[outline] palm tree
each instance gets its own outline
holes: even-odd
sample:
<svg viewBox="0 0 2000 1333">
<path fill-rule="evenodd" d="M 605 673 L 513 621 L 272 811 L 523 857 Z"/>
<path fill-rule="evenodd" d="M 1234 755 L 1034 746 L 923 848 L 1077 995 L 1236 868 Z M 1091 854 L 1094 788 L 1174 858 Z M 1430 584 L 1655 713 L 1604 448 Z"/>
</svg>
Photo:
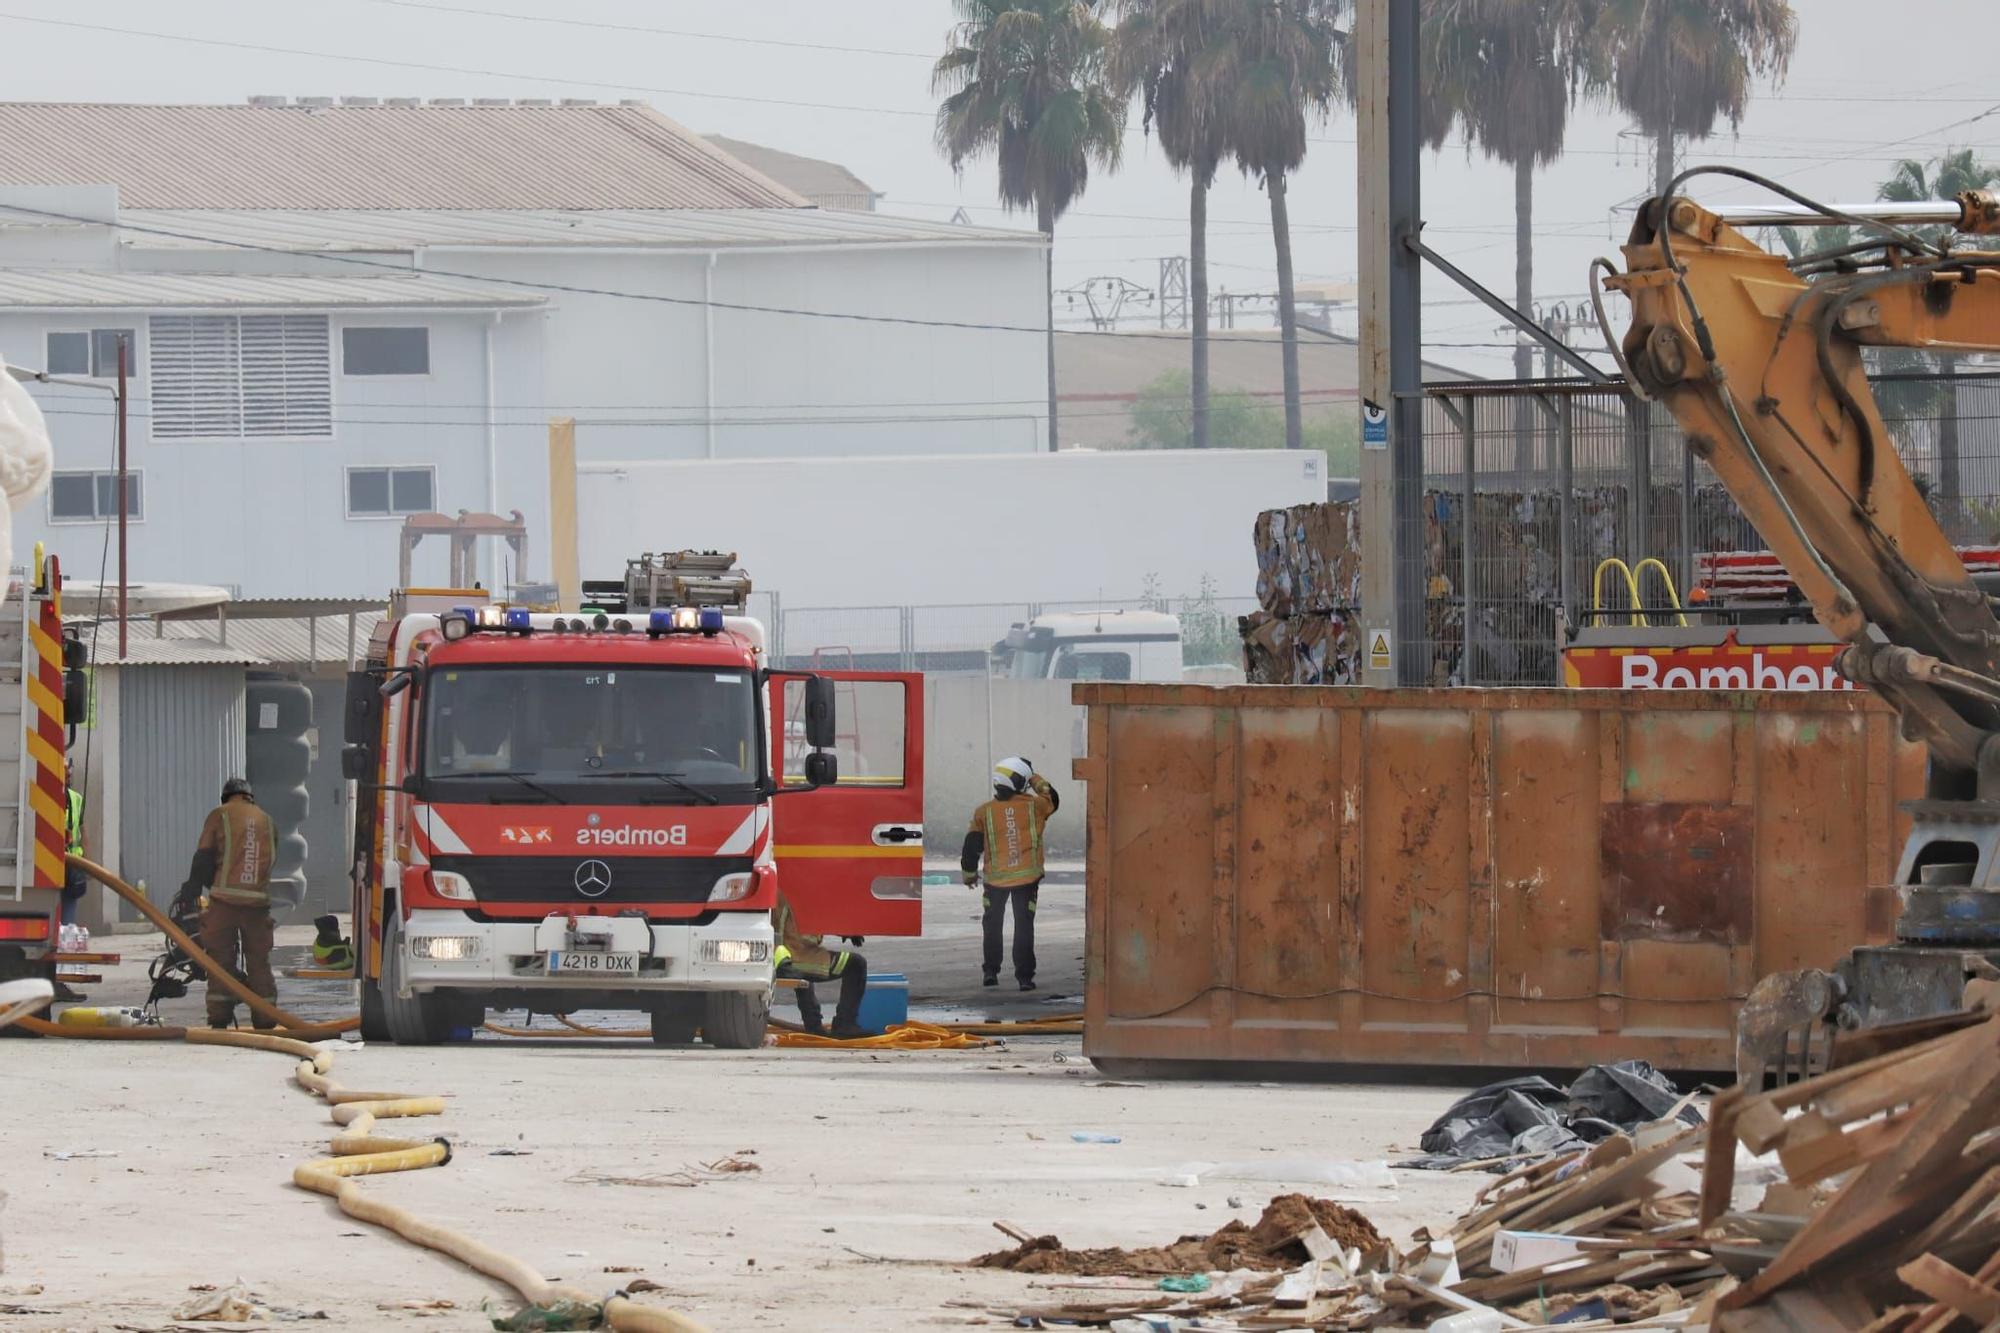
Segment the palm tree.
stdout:
<svg viewBox="0 0 2000 1333">
<path fill-rule="evenodd" d="M 1229 152 L 1246 174 L 1261 178 L 1269 201 L 1275 247 L 1283 363 L 1287 448 L 1303 448 L 1294 281 L 1287 203 L 1287 176 L 1304 161 L 1309 126 L 1326 120 L 1343 83 L 1336 70 L 1335 49 L 1345 38 L 1337 24 L 1347 7 L 1343 0 L 1223 0 L 1212 9 L 1217 21 L 1209 39 L 1207 56 L 1194 71 L 1203 96 L 1214 97 Z"/>
<path fill-rule="evenodd" d="M 1514 168 L 1516 251 L 1515 306 L 1525 313 L 1533 307 L 1533 186 L 1535 172 L 1561 156 L 1570 106 L 1583 77 L 1582 39 L 1588 27 L 1585 0 L 1425 0 L 1422 25 L 1424 113 L 1421 128 L 1428 147 L 1439 148 L 1454 128 L 1464 136 L 1466 145 Z M 1527 379 L 1532 373 L 1532 349 L 1523 343 L 1516 349 L 1516 378 Z"/>
<path fill-rule="evenodd" d="M 1087 188 L 1091 166 L 1114 169 L 1119 159 L 1126 110 L 1106 81 L 1105 61 L 1111 34 L 1100 18 L 1106 0 L 954 0 L 959 19 L 947 36 L 948 49 L 933 68 L 933 91 L 944 95 L 937 114 L 936 141 L 957 171 L 970 158 L 992 153 L 998 165 L 999 195 L 1005 208 L 1034 209 L 1038 229 L 1051 240 L 1045 267 L 1048 293 L 1048 446 L 1053 453 L 1059 445 L 1054 330 L 1052 247 L 1055 222 Z"/>
<path fill-rule="evenodd" d="M 1675 139 L 1699 140 L 1710 136 L 1721 118 L 1736 126 L 1747 108 L 1753 82 L 1762 79 L 1781 83 L 1796 41 L 1796 19 L 1787 0 L 1601 0 L 1592 35 L 1597 70 L 1617 101 L 1655 141 L 1655 195 L 1664 195 L 1673 177 Z"/>
<path fill-rule="evenodd" d="M 1904 381 L 1894 387 L 1903 392 L 1877 395 L 1884 407 L 1901 414 L 1906 431 L 1912 418 L 1933 417 L 1937 423 L 1937 452 L 1936 505 L 1947 532 L 1957 536 L 1963 517 L 1957 387 L 1951 382 L 1957 371 L 1957 357 L 1945 352 L 1934 359 L 1922 353 L 1905 353 L 1884 369 L 1938 369 L 1944 383 L 1926 386 L 1920 381 Z M 1979 161 L 1972 149 L 1959 149 L 1927 162 L 1904 158 L 1877 190 L 1877 199 L 1890 202 L 1915 202 L 1953 199 L 1967 190 L 1991 188 L 2000 181 L 2000 166 Z M 1947 228 L 1923 228 L 1924 232 L 1941 233 Z"/>
<path fill-rule="evenodd" d="M 1208 41 L 1216 27 L 1215 0 L 1116 0 L 1119 17 L 1109 62 L 1113 83 L 1123 95 L 1139 97 L 1146 131 L 1157 129 L 1162 150 L 1170 165 L 1189 174 L 1189 236 L 1191 447 L 1208 448 L 1210 437 L 1206 232 L 1207 197 L 1225 149 L 1215 80 L 1197 78 L 1196 70 L 1211 57 Z"/>
</svg>

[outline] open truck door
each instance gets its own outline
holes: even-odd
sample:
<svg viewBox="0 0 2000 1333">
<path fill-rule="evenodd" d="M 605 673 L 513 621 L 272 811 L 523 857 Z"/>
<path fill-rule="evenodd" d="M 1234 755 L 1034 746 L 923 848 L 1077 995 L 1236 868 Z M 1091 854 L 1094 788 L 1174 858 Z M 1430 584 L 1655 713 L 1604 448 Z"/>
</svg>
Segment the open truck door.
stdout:
<svg viewBox="0 0 2000 1333">
<path fill-rule="evenodd" d="M 780 887 L 804 932 L 834 936 L 916 936 L 922 932 L 924 682 L 920 673 L 822 671 L 809 673 L 831 682 L 834 705 L 830 752 L 838 762 L 835 781 L 808 791 L 807 676 L 773 672 L 770 680 L 772 769 L 780 784 L 772 815 Z"/>
</svg>

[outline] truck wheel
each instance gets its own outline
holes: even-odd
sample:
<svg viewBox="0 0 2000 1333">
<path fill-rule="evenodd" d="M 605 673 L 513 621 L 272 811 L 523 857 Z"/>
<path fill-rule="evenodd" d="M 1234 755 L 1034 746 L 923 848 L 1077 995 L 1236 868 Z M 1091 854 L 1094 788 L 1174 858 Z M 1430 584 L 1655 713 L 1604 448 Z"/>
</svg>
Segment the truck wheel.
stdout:
<svg viewBox="0 0 2000 1333">
<path fill-rule="evenodd" d="M 722 1049 L 751 1049 L 761 1046 L 766 1032 L 769 1006 L 769 993 L 754 994 L 735 992 L 719 992 L 707 996 L 702 1027 L 704 1038 L 709 1045 Z"/>
<path fill-rule="evenodd" d="M 378 980 L 364 977 L 359 981 L 360 999 L 359 1015 L 360 1019 L 359 1033 L 364 1041 L 386 1042 L 390 1040 L 384 1009 L 381 986 Z"/>
<path fill-rule="evenodd" d="M 387 912 L 383 943 L 384 973 L 379 989 L 385 1027 L 390 1040 L 402 1045 L 432 1045 L 442 1042 L 450 1031 L 446 999 L 432 994 L 413 993 L 408 999 L 398 998 L 404 966 L 401 945 L 401 926 L 396 910 Z"/>
<path fill-rule="evenodd" d="M 701 1022 L 701 1005 L 694 996 L 669 996 L 659 1001 L 650 1013 L 651 1037 L 654 1044 L 660 1046 L 686 1046 L 694 1043 Z"/>
</svg>

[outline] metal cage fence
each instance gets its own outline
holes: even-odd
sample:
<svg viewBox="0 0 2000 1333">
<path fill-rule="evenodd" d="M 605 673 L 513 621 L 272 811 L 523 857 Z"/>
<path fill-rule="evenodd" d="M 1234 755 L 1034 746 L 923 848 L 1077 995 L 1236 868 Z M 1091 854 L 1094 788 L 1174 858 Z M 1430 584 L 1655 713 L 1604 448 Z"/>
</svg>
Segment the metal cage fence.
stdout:
<svg viewBox="0 0 2000 1333">
<path fill-rule="evenodd" d="M 1669 624 L 1695 581 L 1702 553 L 1766 549 L 1766 544 L 1663 408 L 1637 400 L 1622 387 L 1577 381 L 1515 381 L 1437 384 L 1426 386 L 1422 530 L 1399 532 L 1398 560 L 1420 563 L 1426 610 L 1417 648 L 1431 684 L 1548 685 L 1561 682 L 1556 650 L 1558 617 L 1573 625 L 1629 620 Z M 1899 372 L 1874 376 L 1877 400 L 1900 453 L 1951 539 L 1962 545 L 2000 544 L 2000 372 Z"/>
</svg>

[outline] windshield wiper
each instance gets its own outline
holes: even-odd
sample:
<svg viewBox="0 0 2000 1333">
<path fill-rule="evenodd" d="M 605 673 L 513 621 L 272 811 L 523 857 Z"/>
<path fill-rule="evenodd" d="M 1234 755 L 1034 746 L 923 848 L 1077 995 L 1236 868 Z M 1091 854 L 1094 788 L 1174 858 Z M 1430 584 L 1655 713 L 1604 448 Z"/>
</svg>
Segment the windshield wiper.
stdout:
<svg viewBox="0 0 2000 1333">
<path fill-rule="evenodd" d="M 518 771 L 484 771 L 450 775 L 452 780 L 495 777 L 509 779 L 541 796 L 549 803 L 561 804 L 561 798 L 548 788 L 533 780 L 529 773 Z M 489 803 L 501 803 L 502 797 L 488 796 Z"/>
<path fill-rule="evenodd" d="M 654 778 L 687 793 L 708 806 L 720 804 L 720 798 L 705 789 L 686 782 L 680 774 L 651 770 L 628 770 L 603 773 L 592 773 L 593 777 L 612 779 L 621 778 Z"/>
</svg>

